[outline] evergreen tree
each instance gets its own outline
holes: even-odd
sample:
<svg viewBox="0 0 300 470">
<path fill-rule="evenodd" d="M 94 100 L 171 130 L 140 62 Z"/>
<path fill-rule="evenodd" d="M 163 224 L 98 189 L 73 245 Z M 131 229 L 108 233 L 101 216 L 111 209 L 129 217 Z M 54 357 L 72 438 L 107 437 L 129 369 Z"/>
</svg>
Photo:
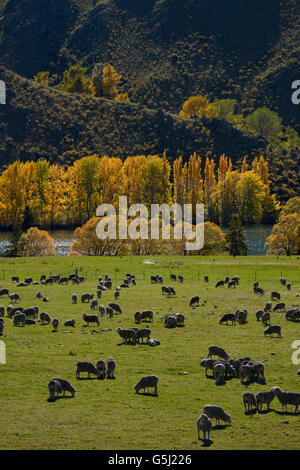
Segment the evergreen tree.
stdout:
<svg viewBox="0 0 300 470">
<path fill-rule="evenodd" d="M 226 240 L 228 244 L 229 254 L 233 256 L 243 256 L 247 255 L 248 249 L 244 232 L 240 219 L 237 215 L 233 215 L 230 221 L 228 234 L 227 232 L 226 236 Z"/>
</svg>

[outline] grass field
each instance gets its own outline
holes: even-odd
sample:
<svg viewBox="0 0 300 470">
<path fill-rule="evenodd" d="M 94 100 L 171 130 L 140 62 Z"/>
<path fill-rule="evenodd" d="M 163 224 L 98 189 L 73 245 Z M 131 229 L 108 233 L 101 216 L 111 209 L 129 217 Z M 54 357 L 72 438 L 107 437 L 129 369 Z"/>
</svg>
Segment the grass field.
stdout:
<svg viewBox="0 0 300 470">
<path fill-rule="evenodd" d="M 256 322 L 255 311 L 270 301 L 270 290 L 277 290 L 288 307 L 300 303 L 300 263 L 298 258 L 256 257 L 233 258 L 229 257 L 140 257 L 88 258 L 84 257 L 1 259 L 0 285 L 20 294 L 24 308 L 39 304 L 40 309 L 61 320 L 57 333 L 52 332 L 52 326 L 28 325 L 24 328 L 13 327 L 11 320 L 5 316 L 4 340 L 6 344 L 6 365 L 0 365 L 1 449 L 149 449 L 157 450 L 174 449 L 203 449 L 207 445 L 197 438 L 196 421 L 206 404 L 218 404 L 231 414 L 232 426 L 213 427 L 209 449 L 299 449 L 300 413 L 281 414 L 281 405 L 276 397 L 271 405 L 271 411 L 246 416 L 241 396 L 246 389 L 255 393 L 278 386 L 285 390 L 300 392 L 300 378 L 296 373 L 300 365 L 294 365 L 291 360 L 293 340 L 300 340 L 300 324 L 286 321 L 283 313 L 271 313 L 271 323 L 282 325 L 282 338 L 264 338 L 262 322 Z M 223 385 L 217 386 L 214 380 L 206 377 L 200 362 L 206 355 L 210 344 L 222 346 L 233 357 L 249 356 L 265 363 L 266 384 L 252 383 L 248 386 L 242 385 L 237 378 L 229 380 Z M 121 291 L 119 302 L 123 310 L 122 315 L 100 319 L 100 329 L 111 328 L 109 332 L 91 333 L 96 328 L 83 326 L 82 313 L 90 313 L 88 304 L 71 305 L 72 293 L 96 292 L 98 276 L 110 273 L 113 283 L 113 289 L 105 292 L 99 302 L 106 305 L 113 300 L 114 286 L 118 286 L 127 272 L 136 274 L 137 285 Z M 152 348 L 147 345 L 122 345 L 115 328 L 134 327 L 133 313 L 149 308 L 154 311 L 154 322 L 150 326 L 153 337 L 162 341 L 160 346 Z M 75 380 L 76 363 L 81 360 L 95 362 L 113 356 L 117 363 L 115 380 Z M 70 275 L 76 268 L 86 277 L 86 282 L 80 286 L 68 285 L 17 287 L 11 283 L 11 276 L 16 275 L 22 279 L 28 275 L 39 281 L 41 274 Z M 68 379 L 77 390 L 74 399 L 67 398 L 49 402 L 48 382 L 53 376 Z M 142 375 L 158 375 L 158 397 L 148 394 L 136 394 L 133 388 Z M 249 323 L 235 326 L 218 325 L 221 314 L 233 312 L 238 308 L 247 308 Z M 170 312 L 182 312 L 186 316 L 185 327 L 168 330 L 164 328 L 162 316 Z M 173 285 L 176 290 L 176 297 L 167 298 L 161 294 L 161 285 L 150 284 L 150 275 L 159 273 L 164 277 L 164 285 Z M 237 289 L 215 288 L 215 282 L 227 276 L 239 275 L 241 281 Z M 254 294 L 252 289 L 253 281 L 257 279 L 266 292 L 262 298 Z M 169 281 L 170 272 L 184 275 L 183 285 Z M 188 306 L 190 297 L 200 295 L 200 306 L 192 309 Z M 281 274 L 291 282 L 293 289 L 289 292 L 279 282 Z M 47 305 L 36 298 L 38 289 L 51 299 Z M 74 317 L 78 320 L 74 329 L 64 327 L 63 322 Z M 9 302 L 7 297 L 1 297 L 0 304 L 6 307 Z M 207 285 L 202 279 L 207 273 L 210 281 Z"/>
</svg>

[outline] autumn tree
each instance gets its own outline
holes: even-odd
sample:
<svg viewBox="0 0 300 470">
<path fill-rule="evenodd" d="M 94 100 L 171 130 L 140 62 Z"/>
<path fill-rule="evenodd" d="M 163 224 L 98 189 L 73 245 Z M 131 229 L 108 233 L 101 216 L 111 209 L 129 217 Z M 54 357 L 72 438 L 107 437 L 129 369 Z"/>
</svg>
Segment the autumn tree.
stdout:
<svg viewBox="0 0 300 470">
<path fill-rule="evenodd" d="M 272 231 L 271 235 L 268 237 L 265 245 L 268 249 L 268 254 L 275 254 L 279 255 L 281 254 L 289 256 L 294 255 L 300 254 L 300 215 L 296 213 L 285 215 L 281 215 L 277 224 L 274 225 Z"/>
<path fill-rule="evenodd" d="M 83 67 L 77 66 L 73 66 L 66 70 L 63 75 L 63 79 L 61 83 L 61 88 L 65 91 L 70 93 L 85 94 L 94 95 L 95 91 L 92 80 L 86 75 L 87 69 Z"/>
<path fill-rule="evenodd" d="M 282 208 L 281 215 L 286 215 L 296 213 L 300 216 L 300 196 L 295 196 L 297 197 L 290 198 Z"/>
<path fill-rule="evenodd" d="M 181 111 L 180 112 L 180 116 L 186 117 L 199 118 L 205 117 L 212 118 L 216 116 L 217 114 L 215 107 L 203 96 L 195 96 L 190 98 L 184 103 Z"/>
<path fill-rule="evenodd" d="M 201 255 L 221 254 L 226 252 L 226 241 L 225 234 L 218 225 L 210 222 L 204 222 L 204 244 L 203 248 L 198 252 Z"/>
<path fill-rule="evenodd" d="M 52 238 L 47 231 L 40 230 L 36 227 L 31 227 L 27 232 L 21 235 L 18 245 L 18 255 L 21 256 L 31 257 L 40 256 L 55 256 L 55 251 L 56 247 L 54 242 Z"/>
<path fill-rule="evenodd" d="M 37 83 L 41 84 L 45 86 L 49 86 L 49 72 L 47 71 L 43 72 L 40 72 L 34 76 L 34 81 Z"/>
<path fill-rule="evenodd" d="M 211 198 L 214 191 L 216 187 L 215 168 L 215 163 L 213 159 L 209 160 L 208 156 L 206 159 L 204 173 L 204 201 L 208 218 L 210 217 L 211 203 Z"/>
<path fill-rule="evenodd" d="M 180 157 L 173 161 L 173 179 L 174 197 L 173 195 L 174 202 L 180 204 L 181 206 L 186 203 L 187 199 L 187 163 L 183 163 L 181 155 Z"/>
<path fill-rule="evenodd" d="M 196 213 L 196 205 L 202 203 L 203 203 L 203 182 L 201 170 L 201 158 L 195 153 L 190 156 L 188 164 L 187 173 L 188 178 L 187 179 L 187 201 L 192 205 L 192 209 L 193 217 L 195 217 Z"/>
<path fill-rule="evenodd" d="M 112 65 L 109 64 L 103 68 L 103 76 L 101 84 L 102 90 L 102 96 L 103 96 L 109 99 L 113 99 L 118 95 L 118 91 L 117 87 L 121 79 L 121 75 L 119 75 Z"/>
<path fill-rule="evenodd" d="M 142 202 L 142 198 L 144 186 L 144 166 L 147 158 L 143 155 L 139 156 L 127 157 L 122 167 L 122 172 L 121 176 L 122 188 L 121 190 L 122 194 L 127 196 L 129 205 L 140 203 Z"/>
<path fill-rule="evenodd" d="M 260 223 L 262 219 L 263 213 L 263 204 L 265 193 L 265 185 L 258 176 L 252 171 L 248 171 L 241 174 L 236 188 L 237 200 L 237 204 L 239 215 L 242 221 L 246 223 Z"/>
</svg>

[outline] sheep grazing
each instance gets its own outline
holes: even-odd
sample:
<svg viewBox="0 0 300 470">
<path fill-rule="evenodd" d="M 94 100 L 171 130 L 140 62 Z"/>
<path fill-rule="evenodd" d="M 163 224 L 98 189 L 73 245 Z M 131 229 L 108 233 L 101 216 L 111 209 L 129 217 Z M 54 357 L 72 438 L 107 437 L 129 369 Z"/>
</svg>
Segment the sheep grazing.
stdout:
<svg viewBox="0 0 300 470">
<path fill-rule="evenodd" d="M 227 285 L 228 288 L 232 288 L 230 287 L 236 288 L 236 284 L 235 280 L 230 280 Z"/>
<path fill-rule="evenodd" d="M 1 289 L 0 292 L 0 297 L 4 296 L 5 295 L 9 296 L 9 290 L 7 289 Z"/>
<path fill-rule="evenodd" d="M 273 312 L 278 311 L 285 311 L 285 303 L 281 302 L 279 304 L 278 302 L 275 306 L 274 305 Z"/>
<path fill-rule="evenodd" d="M 183 282 L 184 279 L 182 275 L 178 275 L 178 280 L 180 283 L 184 283 Z"/>
<path fill-rule="evenodd" d="M 76 374 L 76 378 L 79 379 L 80 379 L 80 373 L 85 372 L 89 373 L 88 374 L 88 378 L 90 379 L 90 374 L 96 375 L 98 379 L 99 377 L 100 379 L 101 374 L 100 370 L 95 367 L 92 363 L 88 362 L 78 362 L 77 365 Z"/>
<path fill-rule="evenodd" d="M 273 301 L 282 299 L 281 298 L 281 297 L 280 293 L 276 292 L 277 291 L 272 291 L 271 294 L 271 300 Z"/>
<path fill-rule="evenodd" d="M 217 384 L 224 382 L 225 372 L 225 365 L 219 362 L 216 362 L 213 367 L 213 375 Z"/>
<path fill-rule="evenodd" d="M 211 345 L 208 349 L 208 356 L 206 357 L 218 356 L 218 357 L 227 361 L 229 359 L 229 355 L 227 354 L 223 348 L 217 346 Z"/>
<path fill-rule="evenodd" d="M 105 314 L 106 310 L 104 305 L 100 305 L 98 311 L 99 309 L 99 312 L 101 316 L 101 317 L 105 316 Z"/>
<path fill-rule="evenodd" d="M 262 323 L 265 325 L 269 325 L 270 327 L 270 320 L 271 322 L 270 314 L 271 313 L 267 312 L 263 314 L 262 319 Z"/>
<path fill-rule="evenodd" d="M 0 324 L 0 336 L 3 336 L 4 326 L 5 326 L 4 321 L 1 317 Z"/>
<path fill-rule="evenodd" d="M 161 344 L 159 340 L 157 339 L 151 338 L 153 339 L 149 339 L 147 343 L 148 343 L 149 346 L 153 347 L 157 346 Z"/>
<path fill-rule="evenodd" d="M 175 316 L 167 314 L 165 317 L 164 324 L 165 327 L 168 328 L 175 328 L 177 325 L 177 320 Z"/>
<path fill-rule="evenodd" d="M 199 306 L 199 300 L 200 302 L 199 296 L 195 296 L 191 298 L 189 305 L 189 307 L 192 307 Z"/>
<path fill-rule="evenodd" d="M 239 324 L 245 324 L 247 321 L 247 311 L 245 310 L 241 310 L 243 311 L 238 310 L 235 315 L 236 315 L 236 320 L 237 320 Z"/>
<path fill-rule="evenodd" d="M 287 290 L 290 291 L 291 289 L 291 285 L 292 284 L 288 283 L 286 285 Z"/>
<path fill-rule="evenodd" d="M 109 306 L 107 306 L 106 309 L 106 314 L 110 319 L 113 318 L 114 313 L 113 309 Z"/>
<path fill-rule="evenodd" d="M 225 284 L 223 280 L 218 281 L 215 285 L 215 289 L 216 288 L 223 286 L 225 285 L 223 284 Z"/>
<path fill-rule="evenodd" d="M 26 323 L 26 318 L 27 318 L 25 314 L 23 313 L 17 313 L 14 315 L 14 319 L 13 322 L 14 326 L 21 326 L 25 327 Z"/>
<path fill-rule="evenodd" d="M 90 305 L 90 309 L 92 310 L 94 310 L 98 309 L 98 301 L 99 300 L 96 299 L 92 300 L 92 301 Z"/>
<path fill-rule="evenodd" d="M 65 321 L 64 326 L 67 327 L 75 327 L 76 319 L 72 318 L 74 319 Z"/>
<path fill-rule="evenodd" d="M 100 322 L 98 316 L 96 315 L 91 315 L 83 314 L 82 317 L 86 323 L 88 327 L 90 323 L 96 323 L 98 327 L 99 325 L 100 327 Z"/>
<path fill-rule="evenodd" d="M 245 392 L 243 395 L 243 401 L 245 409 L 245 412 L 251 412 L 253 407 L 255 407 L 257 406 L 257 402 L 254 394 L 250 392 Z"/>
<path fill-rule="evenodd" d="M 280 279 L 281 284 L 284 286 L 286 285 L 286 279 L 282 277 Z"/>
<path fill-rule="evenodd" d="M 200 364 L 201 366 L 205 368 L 205 376 L 208 377 L 207 372 L 209 370 L 213 370 L 214 365 L 217 360 L 212 358 L 207 358 L 209 359 L 203 359 Z"/>
<path fill-rule="evenodd" d="M 86 293 L 82 295 L 81 298 L 81 303 L 85 303 L 86 302 L 90 303 L 91 301 L 92 299 L 93 301 L 94 295 L 95 294 L 90 294 Z"/>
<path fill-rule="evenodd" d="M 171 274 L 170 276 L 170 280 L 173 281 L 175 281 L 176 283 L 177 279 L 177 278 L 175 274 Z"/>
<path fill-rule="evenodd" d="M 252 371 L 252 377 L 257 379 L 257 381 L 260 381 L 265 382 L 264 369 L 264 365 L 262 362 L 258 361 L 249 361 L 248 364 L 251 367 Z"/>
<path fill-rule="evenodd" d="M 184 326 L 185 317 L 184 314 L 180 313 L 175 314 L 174 316 L 176 319 L 176 325 L 179 326 Z"/>
<path fill-rule="evenodd" d="M 57 318 L 54 318 L 52 321 L 53 331 L 56 332 L 57 332 L 59 321 Z"/>
<path fill-rule="evenodd" d="M 258 411 L 262 411 L 263 405 L 263 404 L 267 404 L 267 410 L 271 409 L 270 408 L 270 404 L 273 400 L 275 395 L 274 394 L 273 389 L 269 391 L 259 392 L 256 394 L 256 398 Z"/>
<path fill-rule="evenodd" d="M 67 392 L 71 393 L 71 396 L 74 397 L 76 391 L 75 389 L 67 380 L 58 378 L 53 378 L 52 381 L 57 381 L 60 385 L 63 393 L 63 397 L 65 397 L 65 392 Z"/>
<path fill-rule="evenodd" d="M 297 413 L 298 408 L 300 404 L 300 393 L 292 392 L 287 392 L 283 391 L 278 387 L 273 387 L 272 390 L 271 390 L 278 399 L 282 406 L 282 410 L 283 412 L 287 412 L 287 405 L 291 405 L 295 406 L 295 411 L 293 412 Z"/>
<path fill-rule="evenodd" d="M 12 283 L 15 282 L 19 283 L 19 277 L 15 276 L 13 276 L 12 279 Z"/>
<path fill-rule="evenodd" d="M 136 340 L 139 344 L 139 340 L 142 339 L 142 343 L 144 343 L 144 338 L 146 338 L 146 342 L 149 341 L 151 333 L 151 330 L 147 328 L 143 329 L 139 329 L 138 331 L 136 331 L 135 337 L 136 335 Z"/>
<path fill-rule="evenodd" d="M 100 376 L 99 377 L 104 379 L 106 374 L 106 366 L 105 361 L 101 360 L 99 360 L 96 364 L 96 368 L 99 369 L 100 373 Z"/>
<path fill-rule="evenodd" d="M 4 306 L 0 306 L 0 317 L 4 317 L 5 313 L 5 307 Z"/>
<path fill-rule="evenodd" d="M 40 291 L 39 291 L 36 296 L 38 299 L 43 299 L 44 296 L 42 292 Z"/>
<path fill-rule="evenodd" d="M 141 312 L 136 312 L 134 315 L 134 319 L 135 323 L 140 323 L 141 321 Z"/>
<path fill-rule="evenodd" d="M 110 304 L 108 306 L 112 309 L 114 313 L 121 314 L 122 312 L 122 310 L 120 306 L 116 303 L 109 303 Z"/>
<path fill-rule="evenodd" d="M 264 308 L 264 312 L 271 311 L 272 309 L 272 304 L 271 302 L 267 302 Z"/>
<path fill-rule="evenodd" d="M 109 357 L 107 361 L 107 378 L 115 378 L 114 375 L 114 371 L 116 367 L 116 362 L 114 358 L 113 357 Z"/>
<path fill-rule="evenodd" d="M 210 418 L 205 414 L 201 414 L 198 419 L 197 422 L 197 428 L 198 436 L 198 440 L 200 440 L 200 431 L 203 432 L 203 439 L 206 440 L 206 432 L 207 434 L 207 439 L 210 440 L 210 435 L 212 428 L 212 423 Z"/>
<path fill-rule="evenodd" d="M 17 301 L 21 302 L 21 298 L 20 298 L 19 294 L 15 293 L 11 294 L 10 293 L 9 297 L 11 301 L 17 302 Z"/>
<path fill-rule="evenodd" d="M 219 324 L 227 323 L 225 324 L 228 325 L 228 321 L 231 322 L 232 325 L 235 325 L 236 319 L 234 314 L 224 314 L 220 320 L 219 319 Z"/>
<path fill-rule="evenodd" d="M 208 283 L 209 282 L 209 278 L 206 274 L 204 277 L 204 282 Z"/>
<path fill-rule="evenodd" d="M 145 310 L 147 311 L 143 311 L 140 315 L 140 321 L 144 320 L 146 321 L 153 322 L 153 311 L 149 310 Z"/>
<path fill-rule="evenodd" d="M 117 301 L 118 300 L 120 296 L 120 292 L 119 291 L 115 291 L 114 293 L 114 297 Z"/>
<path fill-rule="evenodd" d="M 277 337 L 282 337 L 281 332 L 281 327 L 277 325 L 272 325 L 274 326 L 269 326 L 268 328 L 264 330 L 264 335 L 271 335 L 273 338 L 273 334 L 275 333 L 279 336 Z"/>
<path fill-rule="evenodd" d="M 256 314 L 257 321 L 261 321 L 264 314 L 264 311 L 262 310 L 257 310 L 255 316 Z"/>
<path fill-rule="evenodd" d="M 155 393 L 155 396 L 158 396 L 157 390 L 158 378 L 157 376 L 153 375 L 149 376 L 146 376 L 142 377 L 139 381 L 134 387 L 134 388 L 137 394 L 138 393 L 140 389 L 144 389 L 144 394 L 145 392 L 146 387 L 149 393 L 149 388 L 154 388 Z"/>
<path fill-rule="evenodd" d="M 117 332 L 122 339 L 123 341 L 123 343 L 128 343 L 132 341 L 135 343 L 136 343 L 136 329 L 130 328 L 132 329 L 125 329 L 117 328 Z"/>
<path fill-rule="evenodd" d="M 213 405 L 205 405 L 203 409 L 203 413 L 207 415 L 208 417 L 212 419 L 216 419 L 216 426 L 220 425 L 220 420 L 224 421 L 226 423 L 231 423 L 231 416 L 225 412 L 223 408 L 219 406 Z"/>
<path fill-rule="evenodd" d="M 55 399 L 55 393 L 57 398 L 58 396 L 58 394 L 63 392 L 62 388 L 59 381 L 55 379 L 53 379 L 48 383 L 48 387 L 50 395 L 49 399 L 50 401 L 54 401 Z"/>
<path fill-rule="evenodd" d="M 243 384 L 245 380 L 248 381 L 250 381 L 253 377 L 253 371 L 250 365 L 246 364 L 242 364 L 240 367 L 239 372 L 239 377 L 242 384 Z"/>
</svg>

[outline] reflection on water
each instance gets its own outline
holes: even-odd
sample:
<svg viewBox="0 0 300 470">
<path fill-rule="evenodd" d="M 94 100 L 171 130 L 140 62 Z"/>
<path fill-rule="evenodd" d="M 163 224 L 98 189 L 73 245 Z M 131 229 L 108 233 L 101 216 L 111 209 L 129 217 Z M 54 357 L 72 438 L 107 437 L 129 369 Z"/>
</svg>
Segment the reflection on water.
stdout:
<svg viewBox="0 0 300 470">
<path fill-rule="evenodd" d="M 266 250 L 264 246 L 266 239 L 270 234 L 272 230 L 272 225 L 257 225 L 255 226 L 244 227 L 245 232 L 249 251 L 248 254 L 251 255 L 262 255 L 266 254 Z M 69 254 L 70 246 L 73 240 L 73 230 L 56 230 L 48 233 L 53 237 L 56 247 L 56 254 L 59 256 L 63 256 Z M 0 253 L 4 252 L 9 246 L 9 232 L 0 232 Z M 229 229 L 223 229 L 225 232 Z"/>
</svg>

